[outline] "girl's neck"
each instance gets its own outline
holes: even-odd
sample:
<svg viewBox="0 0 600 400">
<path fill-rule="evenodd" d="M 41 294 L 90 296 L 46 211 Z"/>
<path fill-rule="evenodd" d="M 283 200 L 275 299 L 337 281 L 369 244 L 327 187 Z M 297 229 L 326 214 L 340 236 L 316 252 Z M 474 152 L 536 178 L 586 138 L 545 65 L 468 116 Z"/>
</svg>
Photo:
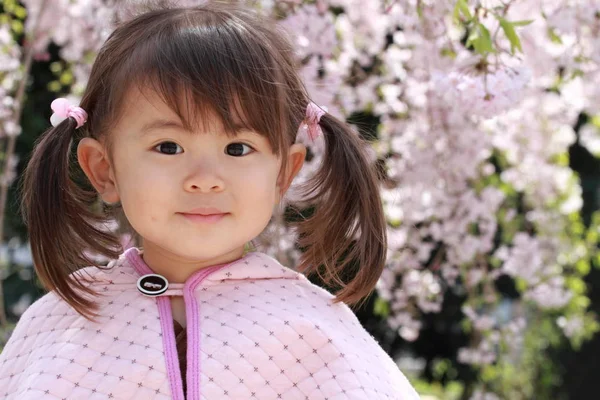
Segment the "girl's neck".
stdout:
<svg viewBox="0 0 600 400">
<path fill-rule="evenodd" d="M 148 242 L 144 242 L 141 257 L 146 264 L 154 273 L 162 275 L 171 283 L 183 283 L 195 272 L 208 267 L 229 263 L 242 258 L 244 254 L 244 247 L 237 248 L 230 252 L 218 256 L 205 259 L 191 259 L 181 255 L 173 253 L 163 248 Z"/>
</svg>

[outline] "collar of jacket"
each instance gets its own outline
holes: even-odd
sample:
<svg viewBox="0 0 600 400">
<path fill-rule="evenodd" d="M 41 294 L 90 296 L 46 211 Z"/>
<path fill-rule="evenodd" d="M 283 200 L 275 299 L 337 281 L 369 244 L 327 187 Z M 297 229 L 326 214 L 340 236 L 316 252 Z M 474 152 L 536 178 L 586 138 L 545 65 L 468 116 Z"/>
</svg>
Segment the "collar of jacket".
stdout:
<svg viewBox="0 0 600 400">
<path fill-rule="evenodd" d="M 169 283 L 168 290 L 157 296 L 165 296 L 182 295 L 185 288 L 195 290 L 201 281 L 202 287 L 227 283 L 234 283 L 238 281 L 249 281 L 274 279 L 308 280 L 304 275 L 282 265 L 275 259 L 261 252 L 249 252 L 241 258 L 229 263 L 211 266 L 197 271 L 188 278 L 185 283 Z M 89 282 L 98 292 L 137 290 L 137 281 L 141 276 L 154 273 L 141 257 L 141 250 L 133 246 L 120 255 L 118 259 L 112 261 L 105 267 L 87 267 L 76 272 L 77 277 Z"/>
</svg>

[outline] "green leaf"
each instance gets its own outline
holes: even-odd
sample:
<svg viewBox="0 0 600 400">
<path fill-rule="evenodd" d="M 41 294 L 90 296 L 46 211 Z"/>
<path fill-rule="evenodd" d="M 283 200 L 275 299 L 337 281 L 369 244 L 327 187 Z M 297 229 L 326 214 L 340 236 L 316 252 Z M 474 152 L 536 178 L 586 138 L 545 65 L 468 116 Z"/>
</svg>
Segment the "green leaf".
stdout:
<svg viewBox="0 0 600 400">
<path fill-rule="evenodd" d="M 441 55 L 445 57 L 448 57 L 452 59 L 455 59 L 457 55 L 456 52 L 449 48 L 442 48 L 442 50 L 440 52 Z"/>
<path fill-rule="evenodd" d="M 547 32 L 547 33 L 549 37 L 552 42 L 557 44 L 561 44 L 563 43 L 561 37 L 557 34 L 553 28 L 549 28 Z"/>
<path fill-rule="evenodd" d="M 14 13 L 15 16 L 21 19 L 25 19 L 27 15 L 27 11 L 24 7 L 20 6 L 19 6 L 15 8 Z"/>
<path fill-rule="evenodd" d="M 472 16 L 468 7 L 467 1 L 465 0 L 457 0 L 457 4 L 460 9 L 461 13 L 468 19 L 471 20 L 472 18 Z"/>
<path fill-rule="evenodd" d="M 390 311 L 388 302 L 384 300 L 381 298 L 377 298 L 375 302 L 374 309 L 374 314 L 382 317 L 386 319 Z"/>
<path fill-rule="evenodd" d="M 566 151 L 565 153 L 561 153 L 556 155 L 553 160 L 556 164 L 561 166 L 565 166 L 565 167 L 569 165 L 569 155 Z"/>
<path fill-rule="evenodd" d="M 11 30 L 17 34 L 22 34 L 24 30 L 24 26 L 21 20 L 13 20 L 11 23 Z"/>
<path fill-rule="evenodd" d="M 476 43 L 479 37 L 479 33 L 478 30 L 474 29 L 473 28 L 470 32 L 466 42 L 467 49 L 469 46 L 473 46 L 477 51 Z"/>
<path fill-rule="evenodd" d="M 482 49 L 483 50 L 487 53 L 493 53 L 494 51 L 494 47 L 493 47 L 491 35 L 489 31 L 483 24 L 478 24 L 478 28 L 480 32 L 480 45 Z"/>
<path fill-rule="evenodd" d="M 579 273 L 583 275 L 587 275 L 590 271 L 591 267 L 590 263 L 586 260 L 579 260 L 575 265 L 575 267 Z"/>
<path fill-rule="evenodd" d="M 514 55 L 516 49 L 522 52 L 521 42 L 514 28 L 514 24 L 508 21 L 501 17 L 498 17 L 501 26 L 507 38 L 511 44 L 511 51 Z"/>
<path fill-rule="evenodd" d="M 480 376 L 483 382 L 490 382 L 498 378 L 499 373 L 498 369 L 491 365 L 484 365 L 482 370 Z"/>
<path fill-rule="evenodd" d="M 59 80 L 62 85 L 69 85 L 73 83 L 74 78 L 71 72 L 69 71 L 64 71 L 60 76 Z"/>
<path fill-rule="evenodd" d="M 453 19 L 456 24 L 460 24 L 460 14 L 462 13 L 467 19 L 469 21 L 473 18 L 468 7 L 467 1 L 465 0 L 457 0 L 453 11 Z"/>
<path fill-rule="evenodd" d="M 512 21 L 512 24 L 515 26 L 526 26 L 534 22 L 534 20 L 523 20 L 521 21 Z"/>
<path fill-rule="evenodd" d="M 491 36 L 489 30 L 483 25 L 478 23 L 476 26 L 474 26 L 469 35 L 466 43 L 467 47 L 472 46 L 478 54 L 480 54 L 484 56 L 495 51 L 492 42 Z"/>
<path fill-rule="evenodd" d="M 62 64 L 59 62 L 54 62 L 50 64 L 50 69 L 53 73 L 58 74 L 61 72 L 62 72 L 63 68 Z"/>
<path fill-rule="evenodd" d="M 4 11 L 12 14 L 17 5 L 14 1 L 5 1 L 4 4 Z"/>
<path fill-rule="evenodd" d="M 527 290 L 528 286 L 527 281 L 523 280 L 525 279 L 519 278 L 517 277 L 515 280 L 515 286 L 517 290 L 521 293 L 525 292 Z"/>
<path fill-rule="evenodd" d="M 452 19 L 454 23 L 458 25 L 460 22 L 460 11 L 458 6 L 458 2 L 457 2 L 453 10 Z"/>
<path fill-rule="evenodd" d="M 54 93 L 58 92 L 62 89 L 62 85 L 58 81 L 54 80 L 56 81 L 49 82 L 47 87 L 50 92 L 54 92 Z"/>
<path fill-rule="evenodd" d="M 571 276 L 566 278 L 565 283 L 568 288 L 576 294 L 580 295 L 585 293 L 586 291 L 586 285 L 584 281 L 580 278 L 574 277 L 575 276 Z M 581 298 L 588 300 L 585 296 L 581 297 L 582 296 L 578 296 L 575 300 L 581 301 Z M 579 264 L 577 267 L 580 268 Z"/>
</svg>

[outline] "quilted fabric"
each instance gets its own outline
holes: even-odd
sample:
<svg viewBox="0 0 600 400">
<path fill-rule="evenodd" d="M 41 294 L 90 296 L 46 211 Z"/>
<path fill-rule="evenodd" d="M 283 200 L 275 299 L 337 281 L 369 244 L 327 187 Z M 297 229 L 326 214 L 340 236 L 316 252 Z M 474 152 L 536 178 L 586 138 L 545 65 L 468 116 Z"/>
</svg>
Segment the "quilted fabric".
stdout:
<svg viewBox="0 0 600 400">
<path fill-rule="evenodd" d="M 331 294 L 309 282 L 305 276 L 281 265 L 274 259 L 262 253 L 250 253 L 235 262 L 198 271 L 183 284 L 171 284 L 166 292 L 156 297 L 143 296 L 135 285 L 140 276 L 152 272 L 143 261 L 138 248 L 132 248 L 109 264 L 110 269 L 85 268 L 79 272 L 93 278 L 93 287 L 101 293 L 101 317 L 96 323 L 86 320 L 53 293 L 48 293 L 29 307 L 23 315 L 0 357 L 0 397 L 7 399 L 241 399 L 339 400 L 344 399 L 419 399 L 417 394 L 392 360 L 363 328 L 351 310 L 344 304 L 333 304 Z M 187 393 L 184 394 L 176 348 L 169 296 L 181 296 L 185 298 L 187 325 Z"/>
</svg>

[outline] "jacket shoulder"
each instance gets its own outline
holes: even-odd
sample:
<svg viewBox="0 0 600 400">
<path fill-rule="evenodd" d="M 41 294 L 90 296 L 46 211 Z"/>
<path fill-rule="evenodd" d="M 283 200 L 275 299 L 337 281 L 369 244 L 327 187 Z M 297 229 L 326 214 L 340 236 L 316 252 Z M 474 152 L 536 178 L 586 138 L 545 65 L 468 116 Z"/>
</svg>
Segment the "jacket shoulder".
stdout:
<svg viewBox="0 0 600 400">
<path fill-rule="evenodd" d="M 37 329 L 44 323 L 44 319 L 48 317 L 49 314 L 55 313 L 58 308 L 62 309 L 66 303 L 53 292 L 49 292 L 39 298 L 30 305 L 21 316 L 18 321 L 16 326 L 7 343 L 5 350 L 10 347 L 13 342 Z"/>
<path fill-rule="evenodd" d="M 310 323 L 314 323 L 316 334 L 327 340 L 328 352 L 332 354 L 332 361 L 326 367 L 334 376 L 339 375 L 342 383 L 346 379 L 354 383 L 342 385 L 349 395 L 353 394 L 371 399 L 402 399 L 411 400 L 420 398 L 417 393 L 394 361 L 381 347 L 375 339 L 362 325 L 352 310 L 345 304 L 332 302 L 335 296 L 326 290 L 307 281 L 303 284 L 310 288 L 309 305 L 311 303 Z"/>
<path fill-rule="evenodd" d="M 27 362 L 40 348 L 46 344 L 44 341 L 33 341 L 28 339 L 38 336 L 42 330 L 43 331 L 51 315 L 55 315 L 59 311 L 63 313 L 68 309 L 60 304 L 67 304 L 61 300 L 56 294 L 50 292 L 38 299 L 28 307 L 22 315 L 7 342 L 0 355 L 0 397 L 9 395 L 4 391 L 13 389 L 14 383 L 19 380 L 23 367 Z"/>
<path fill-rule="evenodd" d="M 285 321 L 293 331 L 286 334 L 278 334 L 298 336 L 282 338 L 296 344 L 296 351 L 304 350 L 311 367 L 315 367 L 321 363 L 320 368 L 313 369 L 312 373 L 327 381 L 326 376 L 335 381 L 341 393 L 352 398 L 387 399 L 402 399 L 410 400 L 419 399 L 419 396 L 397 365 L 370 333 L 366 331 L 352 310 L 342 302 L 334 303 L 335 296 L 328 291 L 312 283 L 304 277 L 291 283 L 287 282 L 278 286 L 272 283 L 279 291 L 274 290 L 283 299 L 287 297 L 293 299 L 294 313 L 282 313 L 290 321 Z M 318 355 L 314 360 L 310 357 Z"/>
</svg>

